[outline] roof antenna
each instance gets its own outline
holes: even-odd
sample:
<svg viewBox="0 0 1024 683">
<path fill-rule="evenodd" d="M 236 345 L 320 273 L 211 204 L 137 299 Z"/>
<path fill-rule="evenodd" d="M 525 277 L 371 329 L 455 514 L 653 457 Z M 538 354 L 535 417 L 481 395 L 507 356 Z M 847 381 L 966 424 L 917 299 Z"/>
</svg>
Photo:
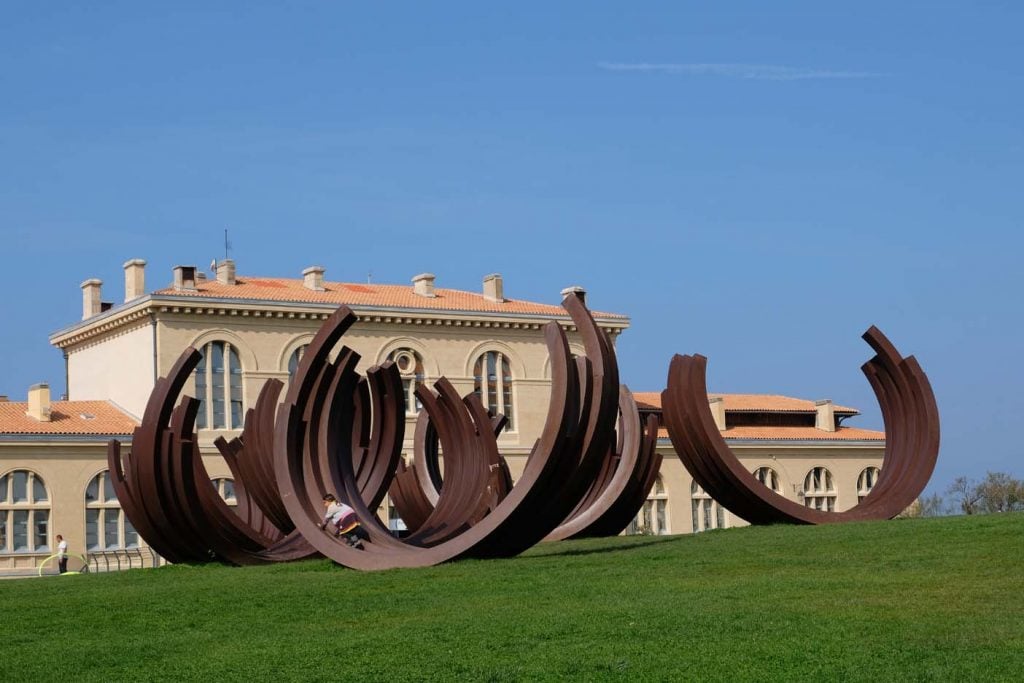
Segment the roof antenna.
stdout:
<svg viewBox="0 0 1024 683">
<path fill-rule="evenodd" d="M 231 243 L 229 242 L 228 235 L 228 230 L 226 227 L 224 230 L 224 251 L 225 257 L 224 255 L 225 260 L 229 260 L 229 251 L 231 247 Z"/>
<path fill-rule="evenodd" d="M 372 276 L 372 271 L 368 271 L 367 276 L 367 284 L 371 284 Z"/>
</svg>

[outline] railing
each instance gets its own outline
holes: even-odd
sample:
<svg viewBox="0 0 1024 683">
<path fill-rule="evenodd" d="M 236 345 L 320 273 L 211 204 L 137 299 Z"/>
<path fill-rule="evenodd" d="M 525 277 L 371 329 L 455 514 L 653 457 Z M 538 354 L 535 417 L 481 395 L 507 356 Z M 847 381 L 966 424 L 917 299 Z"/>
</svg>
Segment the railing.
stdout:
<svg viewBox="0 0 1024 683">
<path fill-rule="evenodd" d="M 122 571 L 127 569 L 151 567 L 155 568 L 166 564 L 165 559 L 150 548 L 137 547 L 125 549 L 89 552 L 88 563 L 94 572 Z"/>
</svg>

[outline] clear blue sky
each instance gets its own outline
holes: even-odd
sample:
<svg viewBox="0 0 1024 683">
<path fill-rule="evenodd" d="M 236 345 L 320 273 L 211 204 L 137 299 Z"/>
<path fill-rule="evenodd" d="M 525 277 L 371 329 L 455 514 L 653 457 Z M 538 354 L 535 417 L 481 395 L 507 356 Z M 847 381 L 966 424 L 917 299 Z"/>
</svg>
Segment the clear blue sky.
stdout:
<svg viewBox="0 0 1024 683">
<path fill-rule="evenodd" d="M 80 281 L 100 276 L 114 301 L 122 294 L 122 261 L 147 258 L 149 287 L 167 284 L 174 263 L 207 264 L 221 253 L 222 228 L 230 227 L 239 273 L 296 277 L 305 265 L 324 264 L 331 279 L 403 282 L 424 269 L 437 273 L 438 285 L 476 290 L 487 272 L 503 272 L 508 296 L 554 302 L 565 285 L 584 285 L 595 308 L 629 313 L 634 323 L 619 345 L 623 376 L 635 390 L 660 390 L 673 352 L 701 352 L 710 358 L 710 385 L 716 391 L 781 393 L 853 404 L 865 412 L 854 424 L 881 427 L 878 407 L 858 367 L 870 354 L 858 336 L 874 322 L 905 352 L 916 354 L 933 381 L 943 418 L 943 447 L 932 490 L 942 489 L 954 476 L 1000 469 L 1024 477 L 1020 432 L 1021 380 L 1024 117 L 1024 3 L 859 2 L 840 10 L 821 2 L 619 3 L 369 3 L 319 1 L 300 3 L 178 3 L 160 10 L 147 3 L 4 3 L 0 31 L 0 229 L 3 249 L 0 391 L 21 399 L 32 381 L 63 387 L 61 355 L 47 344 L 47 334 L 80 318 Z"/>
</svg>

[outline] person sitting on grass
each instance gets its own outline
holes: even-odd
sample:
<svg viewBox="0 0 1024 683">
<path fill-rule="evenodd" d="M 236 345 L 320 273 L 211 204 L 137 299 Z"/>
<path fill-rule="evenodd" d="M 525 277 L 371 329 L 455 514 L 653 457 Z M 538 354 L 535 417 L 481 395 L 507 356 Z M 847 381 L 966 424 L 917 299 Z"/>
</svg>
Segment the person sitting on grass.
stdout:
<svg viewBox="0 0 1024 683">
<path fill-rule="evenodd" d="M 326 511 L 323 522 L 319 525 L 321 529 L 327 529 L 328 525 L 331 525 L 335 537 L 342 537 L 352 548 L 363 549 L 363 541 L 369 541 L 369 534 L 363 529 L 353 508 L 341 502 L 333 494 L 326 494 L 322 500 Z"/>
</svg>

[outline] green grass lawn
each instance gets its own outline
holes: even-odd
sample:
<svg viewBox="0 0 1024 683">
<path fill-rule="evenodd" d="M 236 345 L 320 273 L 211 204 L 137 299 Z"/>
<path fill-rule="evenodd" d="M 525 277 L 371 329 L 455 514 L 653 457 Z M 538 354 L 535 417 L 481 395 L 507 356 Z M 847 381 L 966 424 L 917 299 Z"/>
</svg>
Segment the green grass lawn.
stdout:
<svg viewBox="0 0 1024 683">
<path fill-rule="evenodd" d="M 557 678 L 635 680 L 1024 680 L 1024 514 L 809 527 L 742 528 L 681 537 L 627 537 L 543 545 L 514 560 L 460 562 L 428 569 L 359 573 L 322 561 L 256 568 L 178 566 L 120 573 L 0 582 L 0 681 L 151 679 L 254 680 L 528 680 Z"/>
</svg>

